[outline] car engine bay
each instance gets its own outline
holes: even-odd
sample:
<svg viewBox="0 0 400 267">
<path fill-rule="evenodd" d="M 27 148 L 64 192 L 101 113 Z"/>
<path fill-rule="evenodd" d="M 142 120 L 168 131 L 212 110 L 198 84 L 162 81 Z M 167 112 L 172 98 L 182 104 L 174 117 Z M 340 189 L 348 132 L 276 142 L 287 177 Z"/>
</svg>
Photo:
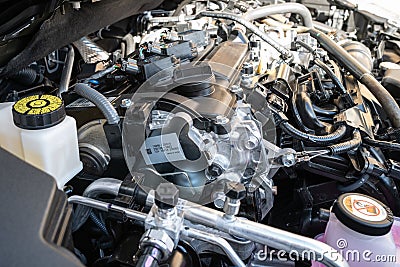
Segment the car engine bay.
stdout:
<svg viewBox="0 0 400 267">
<path fill-rule="evenodd" d="M 0 209 L 4 237 L 0 238 L 0 266 L 91 266 L 95 267 L 164 266 L 178 267 L 191 266 L 398 266 L 400 259 L 400 55 L 400 12 L 391 14 L 363 1 L 340 0 L 307 0 L 294 2 L 259 0 L 212 0 L 154 1 L 103 0 L 99 1 L 26 1 L 22 4 L 6 1 L 0 28 L 0 149 L 2 193 L 0 201 L 7 204 Z M 375 259 L 369 262 L 366 258 L 350 259 L 347 251 L 366 251 L 364 245 Z"/>
</svg>

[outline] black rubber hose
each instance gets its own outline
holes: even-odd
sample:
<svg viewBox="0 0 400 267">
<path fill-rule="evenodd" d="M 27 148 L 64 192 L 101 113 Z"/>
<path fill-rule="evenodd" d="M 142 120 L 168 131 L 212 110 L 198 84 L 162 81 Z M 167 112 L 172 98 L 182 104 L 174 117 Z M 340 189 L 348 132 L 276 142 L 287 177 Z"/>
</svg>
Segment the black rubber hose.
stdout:
<svg viewBox="0 0 400 267">
<path fill-rule="evenodd" d="M 364 140 L 365 143 L 372 146 L 381 148 L 382 149 L 396 151 L 400 151 L 400 144 L 398 143 L 391 142 L 378 140 L 375 140 L 368 137 L 365 137 Z"/>
<path fill-rule="evenodd" d="M 343 185 L 339 184 L 337 185 L 337 189 L 342 192 L 351 192 L 359 188 L 365 184 L 369 179 L 371 177 L 367 174 L 363 174 L 361 178 L 356 181 L 352 183 L 347 185 Z"/>
<path fill-rule="evenodd" d="M 338 108 L 335 106 L 331 107 L 330 109 L 324 108 L 314 105 L 313 104 L 313 108 L 316 113 L 322 115 L 331 117 L 337 115 L 339 112 Z"/>
<path fill-rule="evenodd" d="M 315 59 L 314 62 L 315 64 L 324 70 L 326 74 L 330 77 L 332 81 L 335 85 L 340 91 L 341 94 L 347 94 L 347 90 L 346 89 L 339 79 L 332 70 L 332 69 L 327 66 L 324 62 L 319 59 Z"/>
<path fill-rule="evenodd" d="M 336 144 L 328 146 L 328 149 L 330 149 L 332 155 L 336 155 L 340 154 L 345 153 L 352 150 L 357 148 L 361 145 L 362 141 L 361 135 L 359 131 L 357 129 L 353 131 L 353 137 L 351 140 Z"/>
<path fill-rule="evenodd" d="M 322 47 L 336 58 L 340 64 L 348 70 L 351 74 L 368 88 L 371 92 L 378 100 L 381 104 L 388 116 L 390 120 L 395 128 L 400 128 L 400 108 L 394 98 L 390 94 L 373 76 L 368 69 L 364 67 L 361 63 L 351 56 L 344 48 L 340 46 L 334 41 L 322 32 L 315 29 L 309 29 L 307 32 L 311 34 L 311 36 L 318 40 Z"/>
<path fill-rule="evenodd" d="M 135 266 L 140 267 L 158 267 L 162 257 L 162 253 L 158 248 L 150 246 L 146 246 L 144 249 L 139 251 L 137 256 L 135 254 L 136 259 L 137 257 L 138 259 Z"/>
<path fill-rule="evenodd" d="M 75 87 L 75 92 L 79 95 L 87 99 L 97 106 L 103 114 L 107 120 L 108 124 L 112 125 L 114 124 L 118 124 L 120 119 L 118 114 L 113 105 L 109 102 L 107 98 L 99 92 L 93 89 L 89 86 L 86 84 L 82 83 L 78 83 Z"/>
<path fill-rule="evenodd" d="M 10 77 L 13 80 L 17 82 L 22 85 L 27 86 L 35 85 L 35 84 L 39 83 L 43 80 L 43 76 L 37 73 L 37 71 L 31 68 L 26 68 L 19 71 L 15 74 Z"/>
<path fill-rule="evenodd" d="M 316 135 L 306 133 L 299 130 L 292 125 L 288 122 L 283 122 L 278 125 L 282 128 L 283 132 L 284 131 L 291 136 L 296 139 L 317 144 L 324 145 L 335 143 L 341 139 L 342 139 L 346 132 L 346 127 L 343 125 L 339 126 L 334 132 L 327 135 L 318 136 Z"/>
</svg>

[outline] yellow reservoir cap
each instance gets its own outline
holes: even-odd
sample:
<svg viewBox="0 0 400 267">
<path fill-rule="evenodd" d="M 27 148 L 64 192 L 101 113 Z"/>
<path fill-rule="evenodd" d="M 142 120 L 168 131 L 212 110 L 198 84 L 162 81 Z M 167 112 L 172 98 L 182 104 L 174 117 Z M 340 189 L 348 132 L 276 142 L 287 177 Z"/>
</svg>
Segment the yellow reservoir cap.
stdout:
<svg viewBox="0 0 400 267">
<path fill-rule="evenodd" d="M 19 100 L 14 104 L 12 109 L 14 124 L 20 128 L 33 130 L 40 129 L 48 128 L 53 126 L 63 121 L 66 115 L 62 99 L 56 96 L 50 95 L 32 95 Z"/>
</svg>

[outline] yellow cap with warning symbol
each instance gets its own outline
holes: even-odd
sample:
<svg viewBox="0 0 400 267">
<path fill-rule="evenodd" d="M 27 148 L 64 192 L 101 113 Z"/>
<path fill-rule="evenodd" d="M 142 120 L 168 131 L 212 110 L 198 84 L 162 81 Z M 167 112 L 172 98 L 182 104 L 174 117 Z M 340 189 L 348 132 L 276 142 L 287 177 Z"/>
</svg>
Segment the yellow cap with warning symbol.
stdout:
<svg viewBox="0 0 400 267">
<path fill-rule="evenodd" d="M 43 129 L 51 127 L 63 121 L 66 115 L 62 99 L 58 97 L 51 95 L 33 95 L 21 99 L 14 104 L 12 109 L 14 124 L 20 128 L 33 130 L 38 129 Z"/>
</svg>

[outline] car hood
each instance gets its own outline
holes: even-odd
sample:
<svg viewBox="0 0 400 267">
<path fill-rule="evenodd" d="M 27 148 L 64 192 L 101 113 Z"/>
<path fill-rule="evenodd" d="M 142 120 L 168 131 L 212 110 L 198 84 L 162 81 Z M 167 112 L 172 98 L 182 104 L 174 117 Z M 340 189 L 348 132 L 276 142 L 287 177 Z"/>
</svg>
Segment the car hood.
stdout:
<svg viewBox="0 0 400 267">
<path fill-rule="evenodd" d="M 0 2 L 0 42 L 0 77 L 7 76 L 17 71 L 31 63 L 44 57 L 53 51 L 101 28 L 138 13 L 153 9 L 161 4 L 164 0 L 117 0 L 87 1 L 79 2 L 79 9 L 75 8 L 69 3 L 62 4 L 67 1 L 53 0 L 24 0 L 14 1 L 4 0 Z"/>
</svg>

